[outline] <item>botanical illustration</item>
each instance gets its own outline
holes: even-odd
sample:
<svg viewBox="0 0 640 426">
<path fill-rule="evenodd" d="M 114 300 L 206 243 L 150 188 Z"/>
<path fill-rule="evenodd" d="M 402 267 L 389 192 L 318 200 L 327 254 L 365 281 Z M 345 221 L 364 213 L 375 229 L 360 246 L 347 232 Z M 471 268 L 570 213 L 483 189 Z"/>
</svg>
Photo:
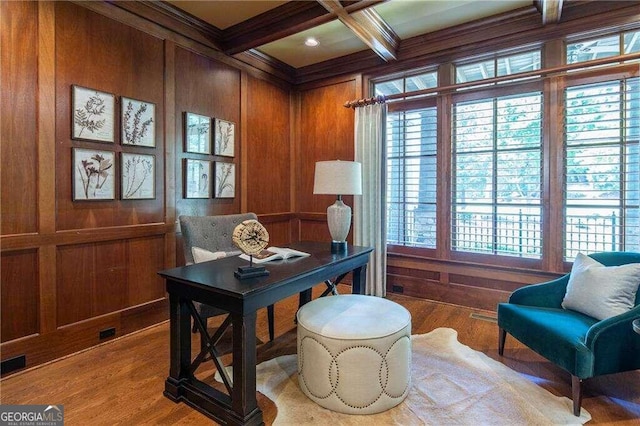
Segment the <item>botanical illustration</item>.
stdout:
<svg viewBox="0 0 640 426">
<path fill-rule="evenodd" d="M 235 197 L 235 164 L 223 162 L 215 162 L 215 198 L 231 198 Z"/>
<path fill-rule="evenodd" d="M 121 194 L 122 199 L 151 199 L 155 198 L 155 156 L 149 155 L 126 153 L 122 153 L 121 164 Z"/>
<path fill-rule="evenodd" d="M 114 95 L 78 86 L 73 86 L 73 100 L 72 105 L 73 115 L 72 138 L 77 139 L 82 139 L 99 141 L 104 142 L 114 142 Z"/>
<path fill-rule="evenodd" d="M 187 112 L 185 114 L 185 151 L 194 153 L 211 154 L 211 121 L 209 117 Z"/>
<path fill-rule="evenodd" d="M 73 153 L 74 175 L 74 200 L 109 200 L 115 198 L 114 167 L 115 153 L 110 151 L 100 151 L 88 149 L 74 148 Z"/>
<path fill-rule="evenodd" d="M 122 97 L 122 144 L 127 145 L 133 145 L 151 147 L 155 147 L 155 104 Z"/>
<path fill-rule="evenodd" d="M 214 154 L 217 155 L 234 157 L 234 142 L 235 124 L 227 121 L 215 118 L 215 150 Z"/>
<path fill-rule="evenodd" d="M 211 169 L 211 163 L 208 161 L 201 160 L 185 159 L 185 198 L 209 198 L 211 193 L 211 181 L 210 177 Z"/>
</svg>

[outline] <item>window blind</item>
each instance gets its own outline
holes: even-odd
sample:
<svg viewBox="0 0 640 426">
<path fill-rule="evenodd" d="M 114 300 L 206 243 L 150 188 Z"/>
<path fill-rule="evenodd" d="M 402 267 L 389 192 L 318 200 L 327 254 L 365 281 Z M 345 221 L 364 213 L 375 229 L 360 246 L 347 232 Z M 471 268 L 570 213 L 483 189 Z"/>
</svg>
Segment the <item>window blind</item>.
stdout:
<svg viewBox="0 0 640 426">
<path fill-rule="evenodd" d="M 418 110 L 390 113 L 387 117 L 387 239 L 388 244 L 429 248 L 436 248 L 436 237 L 437 133 L 437 114 L 435 106 Z"/>
<path fill-rule="evenodd" d="M 570 87 L 565 90 L 565 151 L 564 259 L 571 262 L 579 251 L 587 253 L 599 251 L 640 250 L 639 201 L 639 161 L 638 148 L 640 136 L 640 81 L 638 77 Z"/>
<path fill-rule="evenodd" d="M 452 159 L 452 250 L 459 251 L 534 258 L 540 258 L 542 249 L 541 166 L 542 144 L 542 92 L 515 95 L 454 103 L 452 123 L 453 152 Z"/>
</svg>

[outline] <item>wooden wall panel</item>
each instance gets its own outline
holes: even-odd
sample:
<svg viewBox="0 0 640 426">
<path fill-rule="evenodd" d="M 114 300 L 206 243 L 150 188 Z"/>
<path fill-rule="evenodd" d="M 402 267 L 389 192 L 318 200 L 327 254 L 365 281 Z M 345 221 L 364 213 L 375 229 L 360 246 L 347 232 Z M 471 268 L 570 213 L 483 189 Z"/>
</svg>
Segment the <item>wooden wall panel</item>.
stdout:
<svg viewBox="0 0 640 426">
<path fill-rule="evenodd" d="M 162 236 L 153 236 L 155 237 L 142 238 L 129 240 L 127 244 L 127 292 L 126 306 L 129 307 L 137 305 L 165 297 L 164 280 L 156 273 L 164 268 L 165 261 L 163 247 L 164 242 Z"/>
<path fill-rule="evenodd" d="M 127 281 L 126 242 L 117 241 L 113 242 L 65 246 L 58 249 L 57 262 L 58 279 L 57 281 L 58 327 L 122 309 L 126 306 L 127 292 Z M 81 258 L 81 262 L 73 260 Z"/>
<path fill-rule="evenodd" d="M 107 227 L 159 222 L 163 221 L 164 194 L 163 175 L 164 163 L 163 156 L 164 138 L 161 124 L 164 113 L 164 52 L 163 41 L 131 27 L 103 16 L 77 5 L 65 2 L 56 2 L 56 113 L 57 117 L 56 136 L 57 140 L 56 157 L 57 230 Z M 156 200 L 130 201 L 119 200 L 120 168 L 118 154 L 115 167 L 116 201 L 72 201 L 72 146 L 101 150 L 133 152 L 156 155 Z M 115 144 L 71 140 L 71 88 L 73 84 L 116 94 Z M 156 107 L 156 148 L 139 148 L 120 145 L 120 95 L 153 103 Z"/>
<path fill-rule="evenodd" d="M 497 303 L 507 301 L 510 293 L 496 290 L 484 289 L 478 288 L 474 286 L 470 286 L 448 283 L 436 282 L 424 279 L 412 277 L 398 276 L 389 274 L 387 277 L 387 291 L 391 292 L 393 286 L 399 286 L 403 289 L 402 294 L 413 297 L 423 298 L 433 300 L 490 311 L 496 311 Z"/>
<path fill-rule="evenodd" d="M 241 166 L 239 159 L 241 154 L 240 127 L 244 123 L 240 123 L 240 71 L 212 59 L 178 47 L 175 56 L 175 117 L 176 127 L 175 131 L 176 151 L 176 215 L 209 215 L 238 213 L 240 209 L 240 184 Z M 232 162 L 236 164 L 236 196 L 232 199 L 185 199 L 183 186 L 184 162 L 186 158 L 214 161 Z M 223 119 L 235 123 L 235 150 L 233 158 L 199 154 L 188 154 L 184 152 L 183 125 L 185 112 L 191 112 L 210 117 Z"/>
<path fill-rule="evenodd" d="M 57 268 L 58 272 L 57 289 L 58 312 L 57 312 L 58 326 L 62 326 L 160 299 L 164 297 L 164 283 L 157 273 L 164 266 L 164 242 L 162 236 L 149 237 L 92 244 L 72 245 L 60 247 L 57 254 Z"/>
<path fill-rule="evenodd" d="M 329 232 L 328 225 L 326 221 L 317 221 L 301 220 L 300 225 L 300 240 L 305 241 L 324 241 L 331 242 L 331 236 Z"/>
<path fill-rule="evenodd" d="M 56 280 L 57 294 L 56 298 L 57 312 L 57 327 L 65 325 L 91 317 L 92 291 L 94 273 L 90 269 L 94 264 L 94 244 L 75 246 L 65 246 L 58 248 L 56 256 L 57 274 Z"/>
<path fill-rule="evenodd" d="M 247 118 L 245 123 L 247 138 L 242 147 L 246 150 L 247 186 L 247 210 L 257 214 L 291 212 L 290 197 L 290 180 L 291 160 L 289 111 L 289 92 L 261 79 L 248 77 L 247 90 Z"/>
<path fill-rule="evenodd" d="M 0 108 L 3 112 L 0 116 L 0 157 L 2 161 L 0 165 L 0 214 L 2 218 L 0 222 L 0 234 L 5 235 L 37 232 L 37 179 L 38 175 L 37 136 L 37 98 L 38 65 L 37 46 L 37 2 L 2 2 L 0 4 L 0 92 Z"/>
<path fill-rule="evenodd" d="M 126 256 L 126 242 L 118 241 L 94 244 L 94 261 L 92 265 L 82 265 L 92 272 L 92 280 L 90 284 L 93 286 L 92 297 L 91 301 L 92 307 L 92 316 L 97 316 L 118 311 L 125 308 L 128 290 L 127 274 L 128 264 Z"/>
<path fill-rule="evenodd" d="M 26 250 L 25 251 L 9 252 L 2 253 L 0 265 L 0 291 L 1 295 L 0 304 L 1 337 L 3 342 L 38 333 L 39 317 L 39 295 L 37 262 L 37 250 Z"/>
<path fill-rule="evenodd" d="M 300 216 L 299 240 L 331 241 L 326 221 L 326 210 L 337 198 L 333 195 L 314 195 L 313 190 L 315 167 L 315 161 L 332 160 L 354 160 L 354 111 L 343 107 L 345 100 L 355 98 L 359 91 L 358 80 L 354 78 L 327 83 L 323 86 L 302 89 L 298 96 L 298 126 L 296 146 L 296 177 L 295 182 L 297 210 Z M 342 199 L 348 206 L 353 206 L 353 196 L 346 196 Z"/>
<path fill-rule="evenodd" d="M 13 113 L 1 115 L 2 159 L 10 159 L 12 167 L 0 169 L 2 184 L 2 340 L 2 359 L 25 354 L 28 367 L 100 343 L 99 331 L 113 327 L 117 336 L 168 318 L 164 284 L 156 272 L 176 264 L 176 239 L 172 226 L 178 214 L 222 214 L 239 212 L 242 192 L 248 185 L 239 186 L 243 166 L 241 156 L 245 139 L 240 138 L 248 110 L 256 127 L 250 134 L 256 166 L 268 170 L 263 157 L 264 152 L 285 163 L 283 170 L 291 170 L 289 92 L 286 84 L 250 78 L 248 89 L 241 94 L 241 70 L 231 65 L 237 62 L 193 43 L 177 44 L 178 36 L 166 41 L 167 30 L 107 3 L 55 2 L 0 2 L 2 109 Z M 236 195 L 235 199 L 184 200 L 182 196 L 182 159 L 203 157 L 183 153 L 182 120 L 185 110 L 236 122 L 235 157 L 203 156 L 209 159 L 236 163 Z M 71 140 L 71 88 L 74 84 L 115 94 L 115 143 Z M 72 202 L 72 151 L 74 147 L 113 151 L 116 155 L 115 177 L 116 201 Z M 156 198 L 152 200 L 120 201 L 120 152 L 153 154 L 156 158 Z M 122 96 L 155 103 L 156 148 L 146 148 L 121 145 L 120 108 Z M 277 186 L 288 188 L 265 203 L 260 188 L 253 200 L 266 215 L 275 243 L 288 244 L 291 235 L 290 174 L 279 175 Z M 260 116 L 262 101 L 268 103 L 268 116 Z M 270 135 L 268 139 L 260 138 L 260 132 Z"/>
<path fill-rule="evenodd" d="M 96 345 L 106 341 L 99 338 L 100 331 L 110 328 L 114 328 L 116 333 L 114 337 L 119 337 L 123 335 L 158 323 L 168 318 L 168 308 L 166 299 L 115 313 L 108 314 L 88 321 L 83 321 L 60 328 L 55 332 L 14 340 L 2 346 L 2 354 L 3 360 L 22 355 L 26 356 L 27 367 L 37 365 Z"/>
<path fill-rule="evenodd" d="M 523 286 L 546 281 L 556 278 L 558 274 L 478 264 L 422 258 L 415 256 L 407 256 L 400 254 L 391 254 L 388 259 L 387 292 L 400 293 L 409 296 L 435 300 L 458 305 L 495 311 L 498 303 L 506 301 L 511 292 Z"/>
<path fill-rule="evenodd" d="M 269 233 L 269 245 L 280 246 L 286 246 L 290 244 L 291 226 L 291 220 L 287 217 L 282 220 L 278 221 L 269 221 L 269 220 L 259 216 L 258 220 L 262 222 Z"/>
<path fill-rule="evenodd" d="M 309 212 L 326 213 L 326 208 L 335 202 L 335 196 L 313 194 L 313 185 L 315 162 L 323 160 L 354 160 L 354 111 L 343 107 L 345 101 L 356 97 L 357 84 L 354 79 L 330 85 L 306 90 L 300 93 L 300 134 L 298 144 L 297 175 L 297 194 L 298 208 L 300 212 Z M 353 197 L 345 197 L 344 202 L 353 207 Z"/>
</svg>

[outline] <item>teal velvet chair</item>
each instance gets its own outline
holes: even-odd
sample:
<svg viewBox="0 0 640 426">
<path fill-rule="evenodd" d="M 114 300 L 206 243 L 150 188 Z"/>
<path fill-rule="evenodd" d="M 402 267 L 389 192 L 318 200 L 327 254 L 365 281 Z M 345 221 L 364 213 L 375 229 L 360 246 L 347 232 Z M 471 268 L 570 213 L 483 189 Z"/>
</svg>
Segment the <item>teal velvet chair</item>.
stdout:
<svg viewBox="0 0 640 426">
<path fill-rule="evenodd" d="M 586 315 L 562 308 L 561 304 L 565 295 L 570 273 L 555 280 L 540 284 L 522 287 L 511 294 L 508 303 L 498 304 L 499 354 L 503 356 L 506 334 L 508 333 L 527 346 L 572 375 L 573 414 L 580 416 L 582 392 L 581 384 L 584 379 L 601 375 L 640 369 L 640 335 L 633 331 L 632 320 L 640 318 L 640 291 L 636 294 L 635 307 L 627 312 L 601 321 Z M 605 266 L 614 266 L 632 263 L 640 263 L 640 253 L 624 252 L 603 252 L 588 255 Z"/>
</svg>

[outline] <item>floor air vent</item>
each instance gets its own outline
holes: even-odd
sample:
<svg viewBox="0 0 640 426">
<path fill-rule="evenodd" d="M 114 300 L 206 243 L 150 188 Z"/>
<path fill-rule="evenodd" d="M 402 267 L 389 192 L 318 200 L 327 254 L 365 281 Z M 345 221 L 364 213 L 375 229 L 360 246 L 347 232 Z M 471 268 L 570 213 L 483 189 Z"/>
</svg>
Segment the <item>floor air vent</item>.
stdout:
<svg viewBox="0 0 640 426">
<path fill-rule="evenodd" d="M 14 357 L 1 362 L 0 373 L 3 375 L 12 372 L 16 370 L 26 368 L 26 355 L 19 355 L 21 356 Z"/>
</svg>

